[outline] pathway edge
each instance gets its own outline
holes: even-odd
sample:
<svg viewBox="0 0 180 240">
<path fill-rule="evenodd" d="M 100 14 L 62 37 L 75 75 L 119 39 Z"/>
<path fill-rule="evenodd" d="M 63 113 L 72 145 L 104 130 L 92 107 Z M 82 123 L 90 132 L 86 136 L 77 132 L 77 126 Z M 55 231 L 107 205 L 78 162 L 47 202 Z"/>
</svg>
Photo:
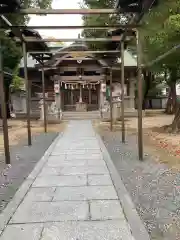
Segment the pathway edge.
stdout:
<svg viewBox="0 0 180 240">
<path fill-rule="evenodd" d="M 140 217 L 137 212 L 134 204 L 131 199 L 130 195 L 127 190 L 121 178 L 121 177 L 116 169 L 114 164 L 107 149 L 104 144 L 99 134 L 96 133 L 96 136 L 99 142 L 100 146 L 103 156 L 103 158 L 107 165 L 109 171 L 118 196 L 124 212 L 126 218 L 129 224 L 132 234 L 135 239 L 136 240 L 150 240 L 150 237 Z"/>
<path fill-rule="evenodd" d="M 25 180 L 17 191 L 12 199 L 7 205 L 5 209 L 0 213 L 0 236 L 6 227 L 11 218 L 12 217 L 19 206 L 32 185 L 38 174 L 41 170 L 48 159 L 51 153 L 59 140 L 63 135 L 63 133 L 59 133 L 48 148 L 35 166 L 34 168 L 29 175 Z"/>
</svg>

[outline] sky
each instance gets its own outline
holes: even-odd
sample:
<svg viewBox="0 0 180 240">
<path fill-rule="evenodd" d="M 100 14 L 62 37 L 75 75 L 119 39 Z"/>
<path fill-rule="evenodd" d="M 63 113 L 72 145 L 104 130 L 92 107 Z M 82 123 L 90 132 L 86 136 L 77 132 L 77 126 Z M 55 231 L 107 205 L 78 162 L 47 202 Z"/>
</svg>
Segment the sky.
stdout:
<svg viewBox="0 0 180 240">
<path fill-rule="evenodd" d="M 57 25 L 55 26 L 61 25 L 65 26 L 70 25 L 82 25 L 82 22 L 81 15 L 52 15 L 42 16 L 30 15 L 31 18 L 28 25 L 32 26 L 41 25 L 45 26 L 50 25 L 51 26 Z M 80 29 L 72 29 L 70 30 L 38 30 L 40 34 L 44 37 L 64 38 L 77 38 L 79 33 L 81 33 Z M 78 9 L 79 7 L 79 0 L 53 0 L 52 7 L 52 8 L 57 9 Z"/>
</svg>

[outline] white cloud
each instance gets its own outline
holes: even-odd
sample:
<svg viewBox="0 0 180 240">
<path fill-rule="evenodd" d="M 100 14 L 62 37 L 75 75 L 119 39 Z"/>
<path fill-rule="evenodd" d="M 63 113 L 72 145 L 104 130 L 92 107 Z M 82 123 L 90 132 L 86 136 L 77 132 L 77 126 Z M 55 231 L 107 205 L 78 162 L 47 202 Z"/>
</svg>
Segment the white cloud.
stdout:
<svg viewBox="0 0 180 240">
<path fill-rule="evenodd" d="M 30 15 L 31 19 L 28 25 L 33 26 L 41 25 L 44 26 L 56 26 L 60 25 L 64 26 L 68 26 L 82 25 L 82 22 L 81 15 L 52 15 L 42 16 Z M 67 30 L 51 30 L 47 29 L 49 30 L 38 30 L 40 34 L 44 37 L 66 38 L 77 38 L 79 33 L 81 33 L 81 29 Z M 79 0 L 53 0 L 52 7 L 54 9 L 78 9 L 79 7 Z"/>
</svg>

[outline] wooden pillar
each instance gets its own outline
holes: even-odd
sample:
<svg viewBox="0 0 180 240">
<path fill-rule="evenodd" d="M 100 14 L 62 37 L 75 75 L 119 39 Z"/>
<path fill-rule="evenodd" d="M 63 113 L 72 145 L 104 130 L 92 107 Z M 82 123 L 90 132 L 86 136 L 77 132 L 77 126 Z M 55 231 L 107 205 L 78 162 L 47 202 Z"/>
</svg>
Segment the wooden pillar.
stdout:
<svg viewBox="0 0 180 240">
<path fill-rule="evenodd" d="M 122 142 L 125 143 L 125 123 L 124 108 L 124 43 L 125 42 L 121 41 L 121 115 L 122 131 Z"/>
<path fill-rule="evenodd" d="M 71 88 L 70 92 L 71 90 L 70 95 L 71 93 L 71 105 L 73 105 L 73 90 Z"/>
<path fill-rule="evenodd" d="M 8 130 L 7 115 L 7 108 L 5 96 L 4 87 L 4 75 L 3 71 L 2 56 L 2 51 L 1 40 L 0 42 L 0 104 L 1 108 L 2 122 L 3 130 L 4 146 L 5 158 L 5 162 L 6 164 L 10 164 L 10 159 L 9 142 Z"/>
<path fill-rule="evenodd" d="M 62 96 L 61 87 L 61 82 L 59 80 L 59 108 L 61 112 L 62 108 L 62 97 L 61 94 Z"/>
<path fill-rule="evenodd" d="M 135 94 L 135 82 L 133 78 L 130 78 L 129 81 L 129 89 L 130 103 L 130 108 L 133 109 L 134 109 Z"/>
<path fill-rule="evenodd" d="M 82 85 L 80 83 L 80 89 L 79 102 L 82 103 Z"/>
<path fill-rule="evenodd" d="M 113 108 L 112 93 L 112 68 L 110 68 L 110 129 L 112 132 L 113 128 Z"/>
<path fill-rule="evenodd" d="M 89 93 L 89 104 L 91 104 L 92 100 L 92 93 L 90 88 L 88 89 Z"/>
<path fill-rule="evenodd" d="M 43 110 L 44 118 L 43 116 L 44 120 L 44 132 L 47 133 L 47 118 L 46 103 L 45 88 L 45 82 L 44 69 L 42 65 L 42 83 L 43 97 Z"/>
<path fill-rule="evenodd" d="M 31 122 L 30 117 L 31 101 L 31 97 L 30 84 L 28 78 L 27 60 L 27 58 L 26 44 L 24 41 L 23 43 L 23 49 L 24 65 L 24 73 L 26 89 L 26 109 L 27 115 L 26 113 L 27 121 L 27 127 L 28 141 L 28 145 L 30 146 L 32 145 L 31 134 Z"/>
<path fill-rule="evenodd" d="M 142 92 L 143 88 L 142 79 L 143 81 L 142 76 L 141 59 L 141 49 L 139 37 L 139 32 L 137 29 L 136 33 L 137 51 L 137 62 L 138 80 L 138 146 L 139 160 L 143 160 L 143 138 L 142 121 Z"/>
</svg>

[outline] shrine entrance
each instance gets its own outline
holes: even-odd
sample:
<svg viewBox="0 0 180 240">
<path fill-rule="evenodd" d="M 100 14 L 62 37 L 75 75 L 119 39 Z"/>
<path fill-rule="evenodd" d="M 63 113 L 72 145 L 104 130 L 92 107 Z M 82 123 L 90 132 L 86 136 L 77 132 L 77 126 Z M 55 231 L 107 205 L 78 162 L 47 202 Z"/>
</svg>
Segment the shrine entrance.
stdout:
<svg viewBox="0 0 180 240">
<path fill-rule="evenodd" d="M 61 94 L 62 110 L 65 111 L 76 111 L 76 103 L 78 103 L 80 99 L 80 88 L 78 89 L 63 89 L 61 90 Z M 87 111 L 91 111 L 98 110 L 99 108 L 99 94 L 100 88 L 98 84 L 95 89 L 85 89 L 87 88 L 82 89 L 82 102 L 86 104 L 87 106 Z"/>
</svg>

